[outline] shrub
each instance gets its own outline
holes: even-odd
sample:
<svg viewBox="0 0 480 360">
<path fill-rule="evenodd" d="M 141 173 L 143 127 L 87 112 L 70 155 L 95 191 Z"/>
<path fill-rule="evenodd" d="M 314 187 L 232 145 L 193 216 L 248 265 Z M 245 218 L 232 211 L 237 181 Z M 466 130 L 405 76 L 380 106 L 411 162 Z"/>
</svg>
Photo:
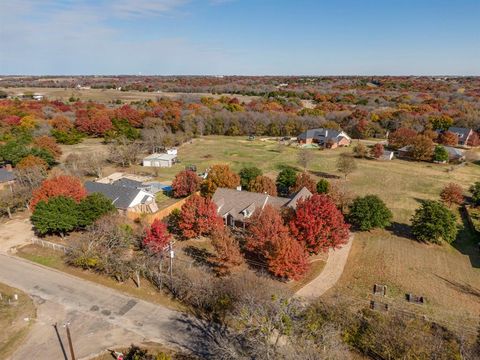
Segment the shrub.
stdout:
<svg viewBox="0 0 480 360">
<path fill-rule="evenodd" d="M 316 189 L 318 194 L 327 194 L 329 191 L 330 187 L 330 183 L 325 179 L 321 179 L 317 182 L 316 187 Z"/>
<path fill-rule="evenodd" d="M 434 150 L 433 159 L 434 161 L 439 162 L 448 162 L 449 158 L 449 155 L 446 149 L 441 145 L 436 145 Z"/>
<path fill-rule="evenodd" d="M 79 204 L 79 225 L 84 227 L 92 224 L 96 220 L 107 213 L 114 212 L 116 209 L 111 200 L 107 198 L 102 194 L 98 193 L 93 193 L 82 199 Z"/>
<path fill-rule="evenodd" d="M 355 199 L 350 207 L 350 212 L 348 218 L 351 224 L 357 227 L 362 231 L 367 231 L 376 228 L 384 228 L 389 225 L 392 217 L 392 212 L 388 209 L 383 201 L 377 195 L 369 195 L 362 197 L 358 197 Z"/>
<path fill-rule="evenodd" d="M 479 206 L 480 204 L 480 182 L 476 182 L 470 187 L 470 191 L 472 194 L 472 201 L 475 206 Z"/>
</svg>

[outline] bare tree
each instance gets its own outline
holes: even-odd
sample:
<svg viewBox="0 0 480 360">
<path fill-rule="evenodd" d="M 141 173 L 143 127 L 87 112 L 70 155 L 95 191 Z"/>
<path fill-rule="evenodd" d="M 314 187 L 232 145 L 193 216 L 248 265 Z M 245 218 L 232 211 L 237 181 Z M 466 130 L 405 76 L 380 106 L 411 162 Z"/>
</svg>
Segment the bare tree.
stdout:
<svg viewBox="0 0 480 360">
<path fill-rule="evenodd" d="M 117 139 L 115 143 L 109 146 L 109 153 L 108 160 L 123 167 L 127 167 L 133 164 L 137 163 L 141 153 L 142 147 L 140 143 L 134 141 L 130 141 L 124 137 Z"/>
<path fill-rule="evenodd" d="M 337 161 L 337 170 L 344 175 L 345 179 L 347 179 L 347 176 L 353 172 L 357 169 L 357 165 L 355 160 L 351 155 L 343 153 L 344 154 L 341 154 Z"/>
<path fill-rule="evenodd" d="M 313 158 L 313 154 L 311 150 L 305 149 L 300 149 L 297 160 L 298 164 L 304 168 L 305 171 Z"/>
</svg>

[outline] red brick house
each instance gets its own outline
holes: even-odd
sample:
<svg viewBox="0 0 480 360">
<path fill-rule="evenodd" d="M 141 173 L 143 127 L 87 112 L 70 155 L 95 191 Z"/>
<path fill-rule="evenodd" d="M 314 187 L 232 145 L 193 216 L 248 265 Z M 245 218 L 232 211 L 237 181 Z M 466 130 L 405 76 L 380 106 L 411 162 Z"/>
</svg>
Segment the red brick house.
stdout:
<svg viewBox="0 0 480 360">
<path fill-rule="evenodd" d="M 324 147 L 333 149 L 338 147 L 347 146 L 351 145 L 351 138 L 343 131 L 334 130 L 334 129 L 319 128 L 317 129 L 311 129 L 304 132 L 297 137 L 297 139 L 300 144 L 317 144 Z"/>
</svg>

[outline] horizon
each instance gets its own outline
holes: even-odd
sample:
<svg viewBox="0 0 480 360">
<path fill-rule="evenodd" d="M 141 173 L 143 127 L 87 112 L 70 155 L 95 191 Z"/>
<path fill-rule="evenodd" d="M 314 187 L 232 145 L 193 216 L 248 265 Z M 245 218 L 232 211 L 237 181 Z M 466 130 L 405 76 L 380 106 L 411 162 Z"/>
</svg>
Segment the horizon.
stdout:
<svg viewBox="0 0 480 360">
<path fill-rule="evenodd" d="M 480 2 L 473 0 L 461 0 L 454 2 L 443 0 L 367 1 L 341 0 L 336 2 L 305 0 L 292 1 L 214 0 L 101 0 L 46 0 L 41 2 L 32 0 L 20 0 L 3 4 L 0 16 L 0 72 L 7 76 L 117 76 L 121 74 L 147 76 L 425 76 L 480 76 L 480 38 L 477 15 L 480 11 Z"/>
</svg>

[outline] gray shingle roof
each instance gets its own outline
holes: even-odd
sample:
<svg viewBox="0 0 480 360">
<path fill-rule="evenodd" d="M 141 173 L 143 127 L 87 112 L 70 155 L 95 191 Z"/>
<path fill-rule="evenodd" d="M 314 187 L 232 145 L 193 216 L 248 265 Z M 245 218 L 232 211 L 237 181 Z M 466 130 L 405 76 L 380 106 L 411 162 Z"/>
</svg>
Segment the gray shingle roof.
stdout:
<svg viewBox="0 0 480 360">
<path fill-rule="evenodd" d="M 129 187 L 106 184 L 94 182 L 85 182 L 85 187 L 88 193 L 88 194 L 95 193 L 100 193 L 104 195 L 111 200 L 114 206 L 119 209 L 127 209 L 132 202 L 141 190 L 129 188 Z"/>
<path fill-rule="evenodd" d="M 316 128 L 318 129 L 310 129 L 299 135 L 298 138 L 299 139 L 303 140 L 312 138 L 318 141 L 323 142 L 328 140 L 339 141 L 341 137 L 343 137 L 342 131 L 334 130 L 335 129 Z"/>
<path fill-rule="evenodd" d="M 464 142 L 466 141 L 471 129 L 458 127 L 451 127 L 447 130 L 450 132 L 457 134 L 459 141 Z"/>
<path fill-rule="evenodd" d="M 3 168 L 0 168 L 0 183 L 2 183 L 12 181 L 16 179 L 16 178 L 15 174 Z"/>
<path fill-rule="evenodd" d="M 225 188 L 217 188 L 212 198 L 212 199 L 217 206 L 218 214 L 223 217 L 229 214 L 237 221 L 243 221 L 251 215 L 256 209 L 262 209 L 267 205 L 279 208 L 286 206 L 291 207 L 295 209 L 298 201 L 301 197 L 308 197 L 313 194 L 305 188 L 303 188 L 289 198 L 271 196 L 263 193 L 258 193 Z M 249 211 L 249 215 L 244 212 Z"/>
</svg>

